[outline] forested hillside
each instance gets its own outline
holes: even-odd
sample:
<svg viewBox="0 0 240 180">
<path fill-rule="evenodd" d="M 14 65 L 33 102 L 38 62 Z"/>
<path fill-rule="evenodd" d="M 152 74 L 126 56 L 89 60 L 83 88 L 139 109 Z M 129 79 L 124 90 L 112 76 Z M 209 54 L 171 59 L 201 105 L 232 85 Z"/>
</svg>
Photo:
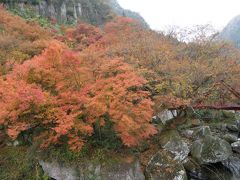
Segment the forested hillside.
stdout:
<svg viewBox="0 0 240 180">
<path fill-rule="evenodd" d="M 199 109 L 217 109 L 240 110 L 240 51 L 228 44 L 204 39 L 187 43 L 181 42 L 171 36 L 147 29 L 139 22 L 131 18 L 115 16 L 101 28 L 85 23 L 79 23 L 75 25 L 60 24 L 42 17 L 24 19 L 6 10 L 3 4 L 0 8 L 0 142 L 1 152 L 11 152 L 5 149 L 16 145 L 26 148 L 34 147 L 36 152 L 47 152 L 44 154 L 59 151 L 75 160 L 81 156 L 85 158 L 96 153 L 100 149 L 119 154 L 130 154 L 137 151 L 138 156 L 146 152 L 155 150 L 161 139 L 161 128 L 157 124 L 152 122 L 152 117 L 160 112 L 168 109 L 177 111 L 176 122 L 182 125 L 185 123 L 184 118 L 188 118 Z M 0 175 L 4 178 L 23 179 L 27 176 L 25 171 L 14 176 L 7 174 Z M 4 167 L 0 161 L 0 171 L 5 171 Z M 169 128 L 176 128 L 175 121 Z M 84 156 L 87 150 L 88 155 Z"/>
</svg>

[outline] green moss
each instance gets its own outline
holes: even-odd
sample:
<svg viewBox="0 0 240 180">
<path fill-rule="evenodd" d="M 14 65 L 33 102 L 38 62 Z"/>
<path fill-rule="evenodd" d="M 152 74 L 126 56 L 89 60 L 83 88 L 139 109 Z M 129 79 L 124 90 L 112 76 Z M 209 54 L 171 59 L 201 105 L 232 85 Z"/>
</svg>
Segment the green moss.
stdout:
<svg viewBox="0 0 240 180">
<path fill-rule="evenodd" d="M 88 162 L 106 164 L 111 164 L 120 160 L 119 159 L 120 154 L 116 153 L 113 151 L 101 148 L 92 149 L 92 147 L 90 148 L 91 147 L 85 145 L 80 152 L 74 152 L 70 151 L 67 147 L 51 147 L 43 151 L 38 154 L 39 158 L 44 160 L 47 161 L 58 161 L 66 164 L 73 165 L 80 164 L 84 162 Z"/>
<path fill-rule="evenodd" d="M 37 15 L 35 11 L 29 6 L 29 8 L 26 8 L 23 10 L 17 7 L 9 7 L 9 11 L 16 15 L 17 15 L 27 20 L 28 21 L 33 21 L 38 22 L 39 25 L 45 28 L 50 27 L 52 26 L 49 20 L 39 15 Z"/>
<path fill-rule="evenodd" d="M 39 180 L 46 179 L 41 168 L 38 163 L 34 156 L 28 149 L 28 147 L 23 146 L 25 147 L 4 147 L 0 149 L 0 179 L 3 180 L 16 180 L 20 179 L 29 180 L 35 180 L 33 179 Z"/>
</svg>

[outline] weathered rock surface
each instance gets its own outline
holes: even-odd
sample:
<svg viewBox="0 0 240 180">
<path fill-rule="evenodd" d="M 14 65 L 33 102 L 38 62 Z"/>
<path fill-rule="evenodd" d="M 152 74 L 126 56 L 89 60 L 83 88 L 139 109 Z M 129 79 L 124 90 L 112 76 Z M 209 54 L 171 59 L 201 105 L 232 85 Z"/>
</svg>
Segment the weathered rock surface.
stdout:
<svg viewBox="0 0 240 180">
<path fill-rule="evenodd" d="M 202 179 L 200 178 L 201 176 L 201 168 L 199 164 L 194 161 L 190 156 L 188 159 L 187 158 L 183 164 L 184 167 L 186 171 L 190 174 L 191 174 L 191 177 Z"/>
<path fill-rule="evenodd" d="M 47 162 L 41 161 L 39 162 L 43 169 L 43 170 L 48 176 L 57 180 L 72 180 L 77 179 L 77 172 L 76 168 L 68 167 L 64 167 L 66 166 L 59 164 L 61 163 L 53 162 Z"/>
<path fill-rule="evenodd" d="M 238 155 L 234 155 L 230 157 L 226 160 L 221 163 L 228 168 L 229 169 L 230 169 L 233 175 L 233 180 L 239 180 L 240 178 L 240 156 Z"/>
<path fill-rule="evenodd" d="M 165 150 L 170 152 L 175 156 L 174 159 L 175 160 L 184 161 L 182 160 L 186 159 L 190 151 L 190 146 L 186 139 L 182 138 L 179 134 L 177 130 L 169 130 L 161 133 L 159 139 L 160 139 L 159 142 L 162 148 Z"/>
<path fill-rule="evenodd" d="M 187 158 L 188 155 L 190 151 L 189 144 L 183 140 L 179 139 L 173 139 L 171 140 L 164 145 L 163 148 L 168 151 L 169 151 L 175 155 L 174 160 L 177 160 L 182 161 Z"/>
<path fill-rule="evenodd" d="M 202 164 L 213 163 L 224 161 L 232 155 L 232 149 L 229 143 L 226 141 L 217 137 L 209 136 L 205 136 L 205 138 L 197 140 L 192 144 L 191 149 L 191 153 L 192 157 Z"/>
<path fill-rule="evenodd" d="M 189 129 L 182 131 L 181 134 L 182 135 L 187 138 L 191 139 L 193 136 L 194 131 Z"/>
<path fill-rule="evenodd" d="M 176 117 L 177 113 L 176 111 L 164 110 L 166 111 L 163 111 L 159 113 L 155 116 L 154 117 L 154 121 L 158 123 L 160 123 L 160 122 L 164 124 L 166 124 L 166 122 L 174 118 L 175 115 Z"/>
<path fill-rule="evenodd" d="M 206 137 L 207 136 L 211 136 L 212 134 L 212 133 L 209 126 L 202 126 L 197 128 L 196 128 L 193 134 L 193 137 L 197 139 Z"/>
<path fill-rule="evenodd" d="M 136 161 L 129 163 L 125 162 L 121 162 L 112 164 L 109 166 L 98 164 L 96 164 L 88 162 L 84 164 L 74 166 L 66 165 L 68 164 L 59 163 L 55 161 L 51 162 L 40 161 L 40 165 L 41 165 L 44 171 L 48 176 L 57 180 L 76 180 L 80 179 L 85 180 L 89 179 L 104 180 L 144 180 L 145 178 L 140 166 L 140 162 Z"/>
<path fill-rule="evenodd" d="M 233 143 L 237 141 L 238 139 L 238 137 L 237 136 L 233 134 L 228 133 L 222 136 L 224 137 L 221 137 L 230 143 Z"/>
<path fill-rule="evenodd" d="M 234 132 L 238 132 L 239 130 L 237 126 L 238 125 L 231 124 L 233 125 L 228 124 L 230 125 L 227 125 L 227 129 Z"/>
<path fill-rule="evenodd" d="M 161 150 L 155 154 L 151 159 L 148 164 L 146 168 L 146 179 L 149 180 L 186 180 L 187 178 L 185 170 L 182 164 L 178 161 L 174 160 L 174 155 L 169 152 L 165 150 Z"/>
<path fill-rule="evenodd" d="M 166 131 L 165 131 L 161 133 L 159 138 L 160 142 L 159 142 L 162 147 L 170 141 L 174 140 L 178 140 L 181 139 L 181 138 L 177 130 L 168 130 Z"/>
<path fill-rule="evenodd" d="M 240 153 L 240 141 L 236 141 L 238 142 L 235 142 L 231 144 L 232 148 L 235 152 Z"/>
</svg>

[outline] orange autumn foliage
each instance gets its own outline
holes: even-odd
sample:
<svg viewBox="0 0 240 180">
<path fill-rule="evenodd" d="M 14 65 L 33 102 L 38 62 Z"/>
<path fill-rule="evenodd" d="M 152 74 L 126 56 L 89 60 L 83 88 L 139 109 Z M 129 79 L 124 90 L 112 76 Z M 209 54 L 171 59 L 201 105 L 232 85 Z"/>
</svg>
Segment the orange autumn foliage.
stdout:
<svg viewBox="0 0 240 180">
<path fill-rule="evenodd" d="M 40 54 L 42 50 L 46 47 L 47 40 L 51 39 L 49 32 L 43 29 L 35 22 L 28 22 L 17 16 L 9 13 L 4 8 L 0 7 L 0 75 L 5 74 L 10 70 L 11 70 L 14 64 L 21 63 L 26 60 L 34 56 L 35 55 Z"/>
<path fill-rule="evenodd" d="M 111 22 L 106 24 L 104 30 L 104 35 L 95 45 L 90 47 L 91 51 L 95 51 L 103 56 L 111 57 L 123 57 L 124 62 L 131 64 L 138 73 L 145 77 L 148 82 L 148 86 L 153 95 L 157 111 L 168 108 L 184 108 L 195 105 L 199 103 L 212 104 L 239 102 L 239 100 L 223 87 L 219 87 L 219 83 L 223 81 L 239 92 L 239 84 L 240 68 L 239 59 L 240 55 L 239 50 L 221 42 L 214 42 L 209 40 L 187 43 L 180 42 L 176 39 L 170 36 L 166 36 L 161 33 L 144 28 L 136 22 L 127 18 L 118 18 Z"/>
<path fill-rule="evenodd" d="M 4 81 L 1 77 L 0 82 L 0 100 L 1 98 L 0 105 L 1 106 L 0 113 L 0 123 L 7 127 L 7 133 L 11 139 L 16 139 L 21 132 L 29 129 L 37 123 L 37 117 L 35 120 L 35 115 L 40 112 L 40 107 L 46 103 L 46 99 L 45 95 L 40 88 L 33 84 L 32 85 L 28 84 L 22 80 L 20 81 L 16 81 L 10 78 Z"/>
<path fill-rule="evenodd" d="M 82 51 L 84 49 L 88 47 L 92 44 L 96 43 L 98 40 L 102 38 L 102 33 L 100 29 L 91 25 L 82 23 L 81 23 L 76 26 L 77 27 L 71 28 L 62 28 L 63 32 L 64 35 L 60 36 L 57 37 L 57 39 L 63 42 L 69 46 L 69 47 L 73 48 L 78 51 Z"/>
<path fill-rule="evenodd" d="M 128 146 L 132 146 L 139 145 L 140 139 L 145 139 L 152 135 L 156 133 L 154 126 L 150 124 L 150 121 L 153 113 L 152 106 L 153 104 L 149 98 L 148 98 L 150 94 L 148 92 L 137 89 L 130 89 L 136 87 L 134 88 L 140 87 L 147 82 L 143 78 L 139 78 L 134 72 L 131 72 L 131 68 L 120 60 L 112 60 L 109 62 L 104 62 L 104 64 L 100 66 L 98 71 L 96 73 L 96 82 L 91 86 L 90 93 L 94 96 L 89 99 L 90 100 L 87 106 L 88 108 L 89 120 L 93 121 L 107 113 L 108 113 L 110 117 L 114 123 L 115 130 L 119 133 L 122 140 L 124 144 Z"/>
<path fill-rule="evenodd" d="M 0 58 L 2 70 L 0 80 L 0 125 L 4 126 L 6 133 L 13 140 L 26 131 L 34 131 L 36 127 L 42 129 L 33 135 L 42 140 L 42 147 L 59 144 L 67 144 L 72 151 L 79 151 L 96 132 L 96 126 L 107 127 L 107 121 L 111 121 L 114 132 L 126 146 L 137 146 L 144 140 L 157 133 L 156 129 L 151 122 L 154 104 L 157 112 L 161 109 L 187 107 L 202 103 L 239 102 L 236 98 L 228 94 L 220 82 L 224 82 L 237 90 L 240 89 L 239 84 L 240 66 L 238 61 L 239 57 L 238 51 L 226 45 L 212 42 L 203 42 L 183 43 L 171 37 L 146 29 L 130 18 L 117 18 L 102 29 L 86 24 L 80 24 L 76 27 L 63 29 L 64 35 L 60 36 L 56 35 L 53 41 L 49 33 L 37 26 L 33 26 L 20 18 L 9 14 L 0 8 L 0 36 Z"/>
<path fill-rule="evenodd" d="M 19 133 L 35 127 L 36 124 L 43 127 L 48 130 L 43 147 L 47 147 L 51 144 L 55 144 L 62 143 L 62 137 L 67 137 L 67 142 L 71 150 L 79 151 L 87 140 L 94 132 L 93 126 L 98 120 L 102 121 L 101 125 L 104 126 L 104 117 L 107 115 L 114 124 L 114 129 L 125 145 L 129 146 L 133 146 L 137 145 L 145 139 L 156 133 L 156 129 L 150 123 L 153 111 L 152 108 L 152 103 L 147 92 L 141 90 L 140 88 L 146 81 L 135 74 L 130 67 L 120 59 L 103 59 L 99 57 L 92 58 L 87 61 L 89 55 L 79 54 L 68 49 L 61 43 L 54 41 L 50 45 L 42 54 L 34 58 L 14 67 L 13 71 L 7 75 L 7 79 L 2 81 L 2 83 L 9 84 L 9 88 L 14 89 L 18 81 L 26 84 L 21 86 L 25 92 L 31 96 L 26 99 L 17 95 L 22 92 L 16 92 L 17 98 L 11 99 L 8 104 L 7 99 L 2 105 L 4 107 L 0 111 L 1 124 L 6 126 L 8 135 L 13 139 L 17 137 Z M 7 93 L 4 85 L 0 85 L 0 98 L 12 97 Z M 29 116 L 30 120 L 20 118 L 25 112 L 29 112 Z M 26 104 L 22 110 L 16 105 L 19 101 L 23 104 Z M 35 111 L 35 106 L 40 108 L 41 112 L 29 111 L 33 106 Z M 13 112 L 14 108 L 18 110 L 14 113 L 14 117 L 5 115 Z M 33 91 L 33 87 L 37 88 L 37 92 Z M 39 96 L 35 95 L 37 93 L 41 94 Z"/>
</svg>

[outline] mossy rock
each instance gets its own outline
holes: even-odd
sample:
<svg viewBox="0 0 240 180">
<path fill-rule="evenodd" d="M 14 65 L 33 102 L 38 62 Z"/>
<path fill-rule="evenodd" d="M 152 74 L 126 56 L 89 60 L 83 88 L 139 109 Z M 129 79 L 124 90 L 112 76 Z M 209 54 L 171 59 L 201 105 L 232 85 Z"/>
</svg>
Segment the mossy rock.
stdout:
<svg viewBox="0 0 240 180">
<path fill-rule="evenodd" d="M 211 130 L 209 126 L 200 126 L 202 127 L 197 127 L 199 128 L 194 129 L 194 132 L 192 136 L 194 137 L 192 138 L 200 139 L 198 138 L 203 138 L 207 136 L 211 136 L 212 134 Z"/>
<path fill-rule="evenodd" d="M 163 146 L 169 142 L 169 141 L 174 140 L 172 139 L 179 140 L 180 138 L 180 136 L 177 130 L 167 130 L 165 131 L 164 131 L 160 134 L 159 139 L 159 143 L 162 147 Z"/>
<path fill-rule="evenodd" d="M 147 166 L 145 171 L 146 179 L 149 180 L 157 180 L 164 179 L 162 180 L 168 179 L 172 179 L 187 180 L 187 178 L 185 170 L 182 164 L 178 161 L 174 160 L 174 154 L 173 156 L 170 152 L 163 150 L 161 150 L 155 154 L 151 159 Z"/>
<path fill-rule="evenodd" d="M 127 179 L 132 180 L 136 179 L 139 180 L 144 180 L 144 176 L 142 171 L 140 165 L 139 161 L 133 158 L 125 158 L 125 162 L 124 160 L 120 160 L 119 162 L 116 162 L 110 166 L 105 164 L 103 164 L 100 162 L 96 162 L 94 163 L 90 161 L 80 162 L 77 164 L 71 165 L 56 161 L 40 161 L 40 163 L 46 173 L 47 174 L 51 177 L 55 179 L 73 180 L 84 179 L 109 180 L 107 179 L 118 180 L 123 180 Z"/>
<path fill-rule="evenodd" d="M 204 138 L 196 141 L 192 144 L 191 149 L 191 154 L 193 158 L 201 164 L 214 163 L 220 162 L 225 160 L 232 155 L 233 152 L 232 151 L 231 145 L 226 141 L 217 137 L 211 136 L 205 136 Z"/>
</svg>

